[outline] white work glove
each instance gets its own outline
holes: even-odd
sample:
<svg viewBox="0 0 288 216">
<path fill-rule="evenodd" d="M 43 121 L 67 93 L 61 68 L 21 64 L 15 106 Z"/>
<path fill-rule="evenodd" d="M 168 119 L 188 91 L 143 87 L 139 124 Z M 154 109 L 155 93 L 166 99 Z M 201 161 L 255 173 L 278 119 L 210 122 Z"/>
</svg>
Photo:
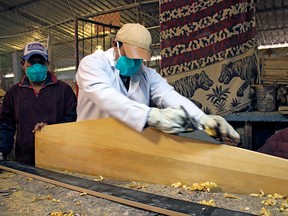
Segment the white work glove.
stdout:
<svg viewBox="0 0 288 216">
<path fill-rule="evenodd" d="M 156 108 L 151 108 L 148 118 L 148 122 L 147 120 L 148 125 L 155 127 L 166 133 L 170 133 L 174 134 L 179 133 L 185 131 L 184 125 L 186 117 L 186 115 L 182 108 L 177 109 L 173 108 L 169 107 L 171 108 L 160 109 Z"/>
<path fill-rule="evenodd" d="M 224 137 L 228 137 L 236 141 L 240 141 L 240 136 L 228 122 L 222 117 L 218 115 L 203 115 L 199 120 L 200 127 L 210 128 L 212 129 L 214 128 L 218 130 L 221 134 L 222 138 Z"/>
<path fill-rule="evenodd" d="M 4 156 L 2 152 L 0 152 L 0 161 L 3 161 L 4 160 Z"/>
</svg>

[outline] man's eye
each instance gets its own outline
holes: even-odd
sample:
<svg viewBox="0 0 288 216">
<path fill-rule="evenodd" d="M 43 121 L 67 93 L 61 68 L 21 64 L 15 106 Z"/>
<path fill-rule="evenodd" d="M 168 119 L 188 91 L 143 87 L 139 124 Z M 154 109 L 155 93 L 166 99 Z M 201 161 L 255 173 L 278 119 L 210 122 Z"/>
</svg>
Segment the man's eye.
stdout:
<svg viewBox="0 0 288 216">
<path fill-rule="evenodd" d="M 28 61 L 31 65 L 39 63 L 39 64 L 43 64 L 44 66 L 45 62 L 46 61 L 40 60 L 34 60 L 36 61 L 30 60 L 32 61 Z"/>
</svg>

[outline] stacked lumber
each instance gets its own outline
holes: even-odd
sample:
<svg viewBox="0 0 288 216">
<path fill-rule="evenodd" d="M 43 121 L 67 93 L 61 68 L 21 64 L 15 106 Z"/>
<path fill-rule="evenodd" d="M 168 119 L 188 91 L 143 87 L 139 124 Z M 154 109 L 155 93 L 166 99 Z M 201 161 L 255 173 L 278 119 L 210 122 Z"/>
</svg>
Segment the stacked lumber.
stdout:
<svg viewBox="0 0 288 216">
<path fill-rule="evenodd" d="M 279 106 L 278 110 L 280 114 L 287 115 L 288 113 L 288 106 Z"/>
<path fill-rule="evenodd" d="M 262 65 L 262 73 L 261 77 L 262 83 L 266 83 L 269 84 L 273 83 L 282 84 L 288 84 L 288 57 L 279 57 L 277 58 L 265 58 L 261 59 Z"/>
</svg>

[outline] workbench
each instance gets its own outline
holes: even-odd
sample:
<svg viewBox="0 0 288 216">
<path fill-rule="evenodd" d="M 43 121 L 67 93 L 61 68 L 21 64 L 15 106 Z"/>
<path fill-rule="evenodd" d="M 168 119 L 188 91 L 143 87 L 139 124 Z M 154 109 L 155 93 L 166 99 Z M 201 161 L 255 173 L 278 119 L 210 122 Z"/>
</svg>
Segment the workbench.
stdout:
<svg viewBox="0 0 288 216">
<path fill-rule="evenodd" d="M 223 116 L 234 128 L 240 127 L 239 126 L 244 128 L 244 132 L 242 140 L 243 146 L 247 149 L 256 150 L 264 144 L 267 138 L 268 138 L 275 133 L 275 131 L 282 129 L 287 127 L 288 119 L 288 115 L 281 115 L 278 111 L 272 112 L 267 112 L 254 111 L 250 112 L 241 112 L 230 114 Z"/>
</svg>

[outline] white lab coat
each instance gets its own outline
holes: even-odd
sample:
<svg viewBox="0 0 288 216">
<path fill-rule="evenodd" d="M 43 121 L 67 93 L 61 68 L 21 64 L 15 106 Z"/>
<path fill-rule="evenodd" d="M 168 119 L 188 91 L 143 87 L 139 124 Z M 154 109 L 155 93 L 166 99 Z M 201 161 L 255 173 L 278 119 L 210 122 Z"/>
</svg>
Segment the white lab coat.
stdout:
<svg viewBox="0 0 288 216">
<path fill-rule="evenodd" d="M 83 58 L 80 63 L 76 75 L 76 81 L 79 88 L 77 110 L 77 121 L 102 118 L 113 117 L 123 122 L 138 131 L 142 131 L 147 121 L 150 110 L 149 106 L 150 102 L 162 108 L 168 107 L 179 108 L 180 104 L 184 106 L 191 116 L 198 120 L 204 113 L 195 105 L 191 101 L 177 93 L 172 86 L 153 69 L 149 68 L 142 64 L 136 74 L 132 75 L 130 81 L 128 93 L 119 75 L 119 71 L 115 67 L 115 56 L 114 49 L 112 48 L 104 52 L 99 51 Z"/>
</svg>

